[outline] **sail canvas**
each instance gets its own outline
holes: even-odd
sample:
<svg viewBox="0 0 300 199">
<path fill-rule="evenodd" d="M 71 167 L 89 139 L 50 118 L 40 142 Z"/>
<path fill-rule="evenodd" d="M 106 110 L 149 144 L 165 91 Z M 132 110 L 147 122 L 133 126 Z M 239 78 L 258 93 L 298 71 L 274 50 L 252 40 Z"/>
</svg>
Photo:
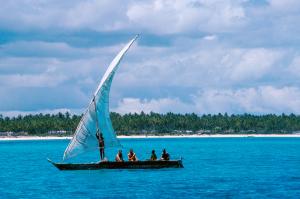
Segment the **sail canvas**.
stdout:
<svg viewBox="0 0 300 199">
<path fill-rule="evenodd" d="M 113 78 L 120 62 L 123 57 L 135 40 L 137 39 L 138 35 L 125 45 L 125 46 L 117 55 L 110 64 L 99 84 L 88 107 L 85 112 L 78 125 L 74 135 L 64 153 L 63 159 L 67 159 L 75 156 L 81 153 L 98 149 L 98 142 L 96 136 L 97 129 L 102 133 L 105 140 L 105 147 L 111 147 L 120 146 L 120 144 L 113 129 L 112 124 L 110 119 L 109 106 L 109 93 Z"/>
</svg>

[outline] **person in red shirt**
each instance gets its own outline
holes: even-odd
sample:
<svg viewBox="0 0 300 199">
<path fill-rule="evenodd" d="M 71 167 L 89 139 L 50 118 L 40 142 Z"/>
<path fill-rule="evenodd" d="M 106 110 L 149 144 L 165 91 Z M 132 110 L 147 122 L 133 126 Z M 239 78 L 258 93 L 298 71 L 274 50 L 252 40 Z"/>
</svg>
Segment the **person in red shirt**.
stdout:
<svg viewBox="0 0 300 199">
<path fill-rule="evenodd" d="M 138 160 L 135 153 L 134 154 L 133 149 L 130 149 L 130 152 L 128 154 L 128 160 L 131 161 L 137 161 Z"/>
</svg>

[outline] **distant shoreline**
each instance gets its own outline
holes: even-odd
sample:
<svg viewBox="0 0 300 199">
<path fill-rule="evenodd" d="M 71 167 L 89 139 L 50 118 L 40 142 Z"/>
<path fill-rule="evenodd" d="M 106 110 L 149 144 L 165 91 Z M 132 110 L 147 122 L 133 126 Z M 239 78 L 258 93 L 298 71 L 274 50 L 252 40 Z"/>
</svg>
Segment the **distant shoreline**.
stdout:
<svg viewBox="0 0 300 199">
<path fill-rule="evenodd" d="M 200 135 L 196 134 L 194 135 L 164 135 L 160 136 L 148 135 L 150 136 L 142 135 L 137 135 L 127 136 L 123 135 L 117 136 L 118 138 L 123 139 L 133 139 L 154 138 L 152 139 L 159 138 L 232 138 L 253 137 L 271 137 L 269 138 L 276 137 L 281 137 L 281 138 L 285 137 L 289 137 L 300 138 L 300 134 L 218 134 L 210 135 L 206 134 Z M 24 140 L 69 140 L 73 137 L 67 136 L 63 137 L 55 136 L 8 136 L 4 137 L 0 137 L 0 141 L 5 141 Z"/>
</svg>

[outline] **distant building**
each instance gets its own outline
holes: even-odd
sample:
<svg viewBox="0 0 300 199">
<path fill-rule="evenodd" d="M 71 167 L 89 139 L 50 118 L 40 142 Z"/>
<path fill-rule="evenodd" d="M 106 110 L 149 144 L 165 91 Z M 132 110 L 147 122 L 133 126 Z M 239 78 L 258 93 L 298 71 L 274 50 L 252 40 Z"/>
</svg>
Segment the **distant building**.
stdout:
<svg viewBox="0 0 300 199">
<path fill-rule="evenodd" d="M 13 136 L 14 132 L 0 132 L 0 136 Z"/>
<path fill-rule="evenodd" d="M 67 134 L 67 131 L 63 130 L 57 130 L 59 131 L 52 130 L 47 132 L 49 133 L 47 134 L 54 135 L 62 135 Z"/>
<path fill-rule="evenodd" d="M 203 134 L 208 134 L 212 132 L 209 130 L 199 129 L 201 130 L 196 131 L 196 133 L 200 135 Z"/>
<path fill-rule="evenodd" d="M 256 132 L 255 130 L 244 130 L 246 131 L 242 131 L 249 134 L 253 133 L 257 133 Z"/>
<path fill-rule="evenodd" d="M 16 136 L 27 136 L 28 134 L 28 132 L 20 131 L 22 132 L 13 132 L 13 134 L 11 135 Z"/>
<path fill-rule="evenodd" d="M 227 129 L 229 130 L 224 130 L 224 133 L 231 134 L 229 133 L 234 133 L 236 132 L 232 129 Z"/>
<path fill-rule="evenodd" d="M 174 130 L 175 133 L 182 133 L 184 131 L 180 130 Z"/>
</svg>

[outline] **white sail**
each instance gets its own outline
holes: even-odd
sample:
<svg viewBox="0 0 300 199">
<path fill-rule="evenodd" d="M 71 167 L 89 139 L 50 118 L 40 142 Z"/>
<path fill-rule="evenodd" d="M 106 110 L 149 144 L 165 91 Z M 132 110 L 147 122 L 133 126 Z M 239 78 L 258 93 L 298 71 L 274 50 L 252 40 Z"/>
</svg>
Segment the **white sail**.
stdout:
<svg viewBox="0 0 300 199">
<path fill-rule="evenodd" d="M 88 107 L 80 121 L 73 137 L 69 144 L 64 153 L 63 159 L 67 159 L 75 156 L 81 153 L 98 149 L 98 141 L 96 137 L 97 127 L 103 135 L 105 142 L 105 147 L 109 147 L 120 146 L 120 145 L 117 139 L 111 123 L 109 109 L 109 94 L 112 80 L 120 62 L 122 58 L 127 51 L 136 39 L 137 39 L 138 35 L 137 35 L 123 48 L 113 60 L 110 64 L 101 81 Z"/>
</svg>

